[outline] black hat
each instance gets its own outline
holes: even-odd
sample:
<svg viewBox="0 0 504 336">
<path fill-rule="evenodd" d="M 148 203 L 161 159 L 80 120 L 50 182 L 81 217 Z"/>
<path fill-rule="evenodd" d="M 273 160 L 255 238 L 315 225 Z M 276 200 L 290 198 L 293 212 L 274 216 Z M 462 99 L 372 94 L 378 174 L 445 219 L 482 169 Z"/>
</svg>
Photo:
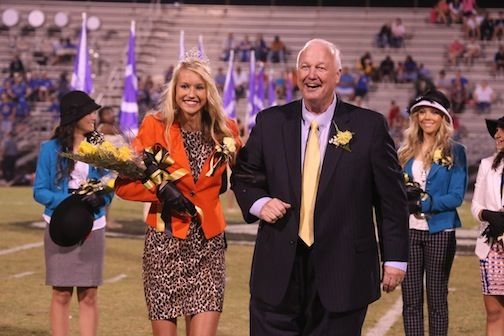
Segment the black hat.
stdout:
<svg viewBox="0 0 504 336">
<path fill-rule="evenodd" d="M 73 122 L 77 121 L 88 114 L 93 112 L 101 108 L 101 105 L 99 105 L 90 97 L 84 92 L 75 90 L 67 93 L 61 98 L 60 107 L 60 126 L 68 125 Z"/>
<path fill-rule="evenodd" d="M 60 203 L 53 212 L 49 226 L 49 231 L 51 239 L 58 245 L 66 247 L 75 245 L 82 242 L 88 236 L 92 229 L 94 220 L 94 215 L 92 207 L 87 203 L 82 201 L 82 195 L 73 194 Z"/>
<path fill-rule="evenodd" d="M 500 128 L 504 128 L 504 117 L 502 117 L 498 119 L 485 119 L 486 124 L 488 132 L 489 132 L 492 137 L 492 139 L 495 135 L 498 127 Z"/>
<path fill-rule="evenodd" d="M 445 94 L 440 91 L 436 90 L 430 90 L 425 93 L 417 97 L 410 105 L 409 112 L 410 114 L 416 111 L 419 107 L 426 106 L 434 108 L 444 114 L 448 121 L 452 124 L 453 122 L 452 118 L 449 112 L 450 108 L 450 103 L 449 99 L 445 95 Z"/>
</svg>

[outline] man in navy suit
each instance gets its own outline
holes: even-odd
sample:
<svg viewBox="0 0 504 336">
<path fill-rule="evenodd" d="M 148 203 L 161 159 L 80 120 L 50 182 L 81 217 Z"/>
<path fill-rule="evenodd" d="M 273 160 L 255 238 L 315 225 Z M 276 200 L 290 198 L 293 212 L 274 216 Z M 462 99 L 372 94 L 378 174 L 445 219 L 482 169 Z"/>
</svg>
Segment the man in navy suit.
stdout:
<svg viewBox="0 0 504 336">
<path fill-rule="evenodd" d="M 340 79 L 341 63 L 339 50 L 330 42 L 318 38 L 308 42 L 298 54 L 297 65 L 298 86 L 303 99 L 280 106 L 272 107 L 260 112 L 246 145 L 239 154 L 232 178 L 232 187 L 247 223 L 260 219 L 251 273 L 250 334 L 263 336 L 300 335 L 360 335 L 368 304 L 380 298 L 380 259 L 384 263 L 382 283 L 384 291 L 389 292 L 401 283 L 405 273 L 408 254 L 408 213 L 401 171 L 392 140 L 388 133 L 385 119 L 381 114 L 345 103 L 336 96 L 334 91 Z M 314 156 L 306 152 L 308 147 L 317 148 L 316 185 L 313 209 L 308 211 L 304 201 L 306 188 L 303 173 Z M 310 239 L 305 239 L 301 217 L 312 218 Z M 316 146 L 311 145 L 310 134 L 314 130 Z M 379 245 L 374 232 L 378 233 Z"/>
</svg>

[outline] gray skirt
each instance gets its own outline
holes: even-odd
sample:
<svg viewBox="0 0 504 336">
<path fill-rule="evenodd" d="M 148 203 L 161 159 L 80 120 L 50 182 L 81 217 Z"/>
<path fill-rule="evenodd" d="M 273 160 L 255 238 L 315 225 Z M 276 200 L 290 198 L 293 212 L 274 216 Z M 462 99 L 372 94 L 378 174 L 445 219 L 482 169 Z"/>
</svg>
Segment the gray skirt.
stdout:
<svg viewBox="0 0 504 336">
<path fill-rule="evenodd" d="M 81 246 L 77 245 L 69 247 L 62 247 L 54 243 L 50 237 L 49 232 L 49 225 L 46 225 L 44 237 L 44 245 L 46 272 L 46 285 L 58 287 L 96 287 L 102 284 L 103 280 L 103 272 L 105 241 L 105 228 L 92 231 L 90 235 Z"/>
</svg>

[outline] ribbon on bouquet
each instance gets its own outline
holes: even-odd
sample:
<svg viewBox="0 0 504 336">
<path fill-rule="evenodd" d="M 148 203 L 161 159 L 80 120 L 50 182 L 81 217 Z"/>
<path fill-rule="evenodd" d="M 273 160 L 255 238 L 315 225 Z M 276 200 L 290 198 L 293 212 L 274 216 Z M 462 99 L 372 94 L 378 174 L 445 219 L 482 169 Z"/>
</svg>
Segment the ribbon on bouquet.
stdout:
<svg viewBox="0 0 504 336">
<path fill-rule="evenodd" d="M 88 195 L 96 193 L 105 190 L 105 187 L 103 183 L 99 180 L 94 179 L 90 179 L 82 183 L 80 187 L 73 193 L 80 195 Z"/>
<path fill-rule="evenodd" d="M 189 173 L 183 168 L 178 169 L 172 173 L 170 173 L 166 170 L 175 162 L 166 149 L 159 144 L 155 144 L 155 145 L 144 150 L 144 154 L 147 160 L 152 161 L 150 162 L 158 168 L 152 172 L 144 179 L 143 184 L 148 190 L 155 186 L 160 185 L 164 181 L 175 181 L 179 179 Z"/>
</svg>

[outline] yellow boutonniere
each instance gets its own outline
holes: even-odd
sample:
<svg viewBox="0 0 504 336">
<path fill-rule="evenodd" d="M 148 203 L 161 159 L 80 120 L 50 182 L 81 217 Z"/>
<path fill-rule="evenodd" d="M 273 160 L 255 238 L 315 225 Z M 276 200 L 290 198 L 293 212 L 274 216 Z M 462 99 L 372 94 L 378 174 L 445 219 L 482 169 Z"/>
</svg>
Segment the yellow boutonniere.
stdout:
<svg viewBox="0 0 504 336">
<path fill-rule="evenodd" d="M 437 164 L 448 168 L 449 170 L 453 165 L 453 161 L 452 157 L 448 155 L 444 155 L 443 151 L 440 147 L 434 151 L 433 156 L 433 162 Z"/>
<path fill-rule="evenodd" d="M 350 143 L 353 137 L 353 133 L 348 130 L 344 131 L 341 131 L 338 127 L 334 121 L 333 120 L 333 124 L 335 127 L 336 131 L 336 135 L 330 138 L 329 143 L 335 145 L 336 147 L 340 147 L 349 152 L 351 152 Z"/>
<path fill-rule="evenodd" d="M 230 137 L 224 137 L 221 144 L 215 145 L 215 153 L 211 158 L 209 171 L 206 174 L 207 177 L 212 176 L 217 168 L 222 164 L 229 161 L 232 156 L 236 151 L 236 142 L 234 138 Z"/>
</svg>

